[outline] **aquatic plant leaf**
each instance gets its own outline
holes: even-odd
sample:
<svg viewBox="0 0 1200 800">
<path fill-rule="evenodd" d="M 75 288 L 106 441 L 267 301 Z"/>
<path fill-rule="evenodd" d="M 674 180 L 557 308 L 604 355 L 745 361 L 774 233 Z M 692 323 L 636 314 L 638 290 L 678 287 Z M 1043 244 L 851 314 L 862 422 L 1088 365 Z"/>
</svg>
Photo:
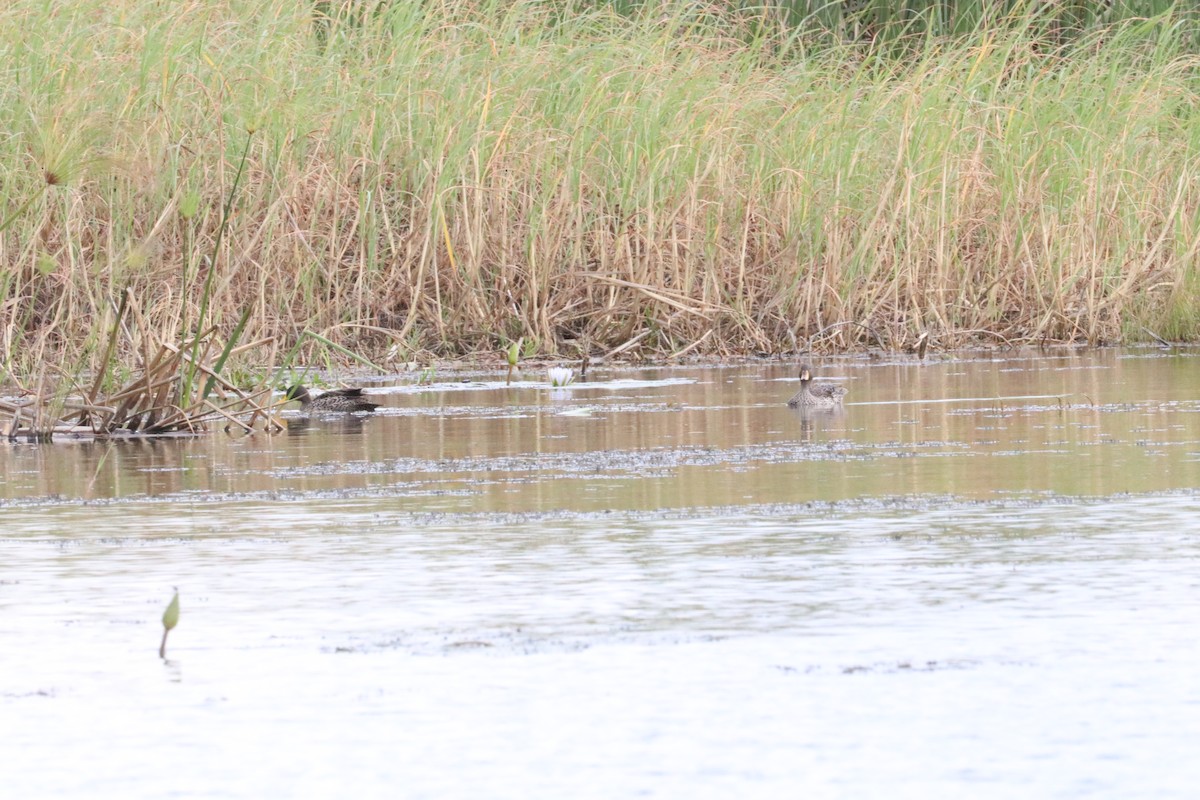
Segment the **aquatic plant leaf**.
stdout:
<svg viewBox="0 0 1200 800">
<path fill-rule="evenodd" d="M 180 606 L 178 589 L 176 590 L 172 599 L 163 614 L 162 621 L 165 629 L 169 631 L 175 627 L 178 623 L 180 612 Z"/>
</svg>

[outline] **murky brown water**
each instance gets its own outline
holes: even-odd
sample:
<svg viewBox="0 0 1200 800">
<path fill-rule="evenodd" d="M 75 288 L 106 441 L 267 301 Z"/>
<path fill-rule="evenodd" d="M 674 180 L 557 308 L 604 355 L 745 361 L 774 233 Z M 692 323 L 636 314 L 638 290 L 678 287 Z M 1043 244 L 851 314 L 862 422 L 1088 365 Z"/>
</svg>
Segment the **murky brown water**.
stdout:
<svg viewBox="0 0 1200 800">
<path fill-rule="evenodd" d="M 851 387 L 844 412 L 803 414 L 783 405 L 797 387 L 794 365 L 597 371 L 594 381 L 555 391 L 540 382 L 505 388 L 495 377 L 379 391 L 387 410 L 359 424 L 315 421 L 279 435 L 143 442 L 0 445 L 0 707 L 18 735 L 0 744 L 7 785 L 15 796 L 393 796 L 400 785 L 408 796 L 783 796 L 800 788 L 818 796 L 1191 796 L 1200 773 L 1190 754 L 1200 729 L 1195 622 L 1200 616 L 1200 363 L 1190 353 L 1143 350 L 961 359 L 924 364 L 826 360 L 817 371 Z M 177 584 L 184 609 L 165 663 L 157 659 L 159 615 Z"/>
<path fill-rule="evenodd" d="M 138 442 L 61 444 L 53 448 L 21 446 L 0 447 L 0 497 L 130 498 L 326 492 L 366 494 L 414 511 L 485 512 L 648 510 L 919 494 L 979 499 L 1050 493 L 1080 497 L 1189 488 L 1200 486 L 1200 363 L 1189 354 L 1100 352 L 911 364 L 827 363 L 824 372 L 851 387 L 845 411 L 803 414 L 783 404 L 797 387 L 792 366 L 600 372 L 592 382 L 552 391 L 545 383 L 459 382 L 422 389 L 404 385 L 379 396 L 387 410 L 368 421 L 293 423 L 287 435 Z"/>
</svg>

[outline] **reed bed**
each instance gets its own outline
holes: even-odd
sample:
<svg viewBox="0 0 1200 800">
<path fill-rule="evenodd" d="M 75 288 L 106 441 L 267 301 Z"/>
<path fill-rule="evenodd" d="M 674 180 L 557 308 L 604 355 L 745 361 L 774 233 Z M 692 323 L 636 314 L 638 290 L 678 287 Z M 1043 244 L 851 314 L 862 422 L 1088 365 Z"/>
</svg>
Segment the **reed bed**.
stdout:
<svg viewBox="0 0 1200 800">
<path fill-rule="evenodd" d="M 89 384 L 81 384 L 79 374 L 43 368 L 37 373 L 37 386 L 17 385 L 18 396 L 0 400 L 0 411 L 9 416 L 3 433 L 9 441 L 51 442 L 56 434 L 86 435 L 90 437 L 192 435 L 203 433 L 217 425 L 247 433 L 259 430 L 276 433 L 284 429 L 274 413 L 280 402 L 274 400 L 267 369 L 248 391 L 222 374 L 227 361 L 240 352 L 252 351 L 260 360 L 271 341 L 235 344 L 241 328 L 235 328 L 234 338 L 220 346 L 215 327 L 178 344 L 162 338 L 161 333 L 149 329 L 137 309 L 137 303 L 129 291 L 118 307 L 117 317 L 100 360 L 102 367 Z M 139 354 L 137 372 L 110 392 L 103 390 L 118 367 L 115 357 L 120 339 L 133 337 L 136 342 L 129 349 Z"/>
<path fill-rule="evenodd" d="M 865 46 L 681 3 L 649 4 L 625 16 L 602 4 L 444 0 L 382 4 L 322 4 L 325 20 L 315 27 L 313 5 L 270 0 L 180 3 L 9 1 L 0 12 L 0 365 L 11 376 L 29 376 L 50 363 L 87 375 L 106 372 L 101 336 L 115 324 L 121 297 L 134 297 L 146 325 L 190 342 L 202 330 L 299 347 L 299 359 L 329 356 L 332 346 L 382 360 L 494 352 L 522 337 L 534 353 L 669 356 L 906 346 L 926 334 L 940 347 L 981 339 L 1107 342 L 1142 337 L 1145 328 L 1169 339 L 1195 339 L 1200 331 L 1194 261 L 1200 245 L 1200 126 L 1196 61 L 1187 25 L 1169 13 L 1050 41 L 1032 25 L 983 26 L 954 38 L 919 36 L 899 59 Z M 140 358 L 128 343 L 117 361 Z"/>
</svg>

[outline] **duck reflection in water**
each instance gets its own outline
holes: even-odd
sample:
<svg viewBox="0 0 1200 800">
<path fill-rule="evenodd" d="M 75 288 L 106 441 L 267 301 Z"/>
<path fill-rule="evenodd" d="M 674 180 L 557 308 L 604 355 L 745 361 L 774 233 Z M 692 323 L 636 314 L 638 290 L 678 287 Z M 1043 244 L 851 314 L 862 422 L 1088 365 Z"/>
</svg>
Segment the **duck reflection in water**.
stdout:
<svg viewBox="0 0 1200 800">
<path fill-rule="evenodd" d="M 335 415 L 299 416 L 285 419 L 286 426 L 288 435 L 303 435 L 312 430 L 337 434 L 353 435 L 362 433 L 364 429 L 365 417 L 361 415 L 349 414 Z"/>
</svg>

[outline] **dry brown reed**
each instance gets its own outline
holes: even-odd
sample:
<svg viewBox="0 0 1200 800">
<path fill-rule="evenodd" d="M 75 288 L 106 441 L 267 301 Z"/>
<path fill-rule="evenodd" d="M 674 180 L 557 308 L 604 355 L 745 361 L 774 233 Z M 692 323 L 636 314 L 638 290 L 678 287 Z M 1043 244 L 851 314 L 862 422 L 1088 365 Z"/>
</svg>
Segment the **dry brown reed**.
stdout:
<svg viewBox="0 0 1200 800">
<path fill-rule="evenodd" d="M 1200 166 L 1194 141 L 1200 118 L 1191 88 L 1194 60 L 1163 33 L 1107 32 L 1066 55 L 1022 35 L 989 34 L 929 48 L 903 64 L 879 63 L 850 48 L 775 59 L 767 48 L 681 24 L 682 17 L 617 19 L 600 11 L 571 20 L 547 20 L 541 4 L 397 3 L 315 43 L 306 4 L 249 3 L 240 17 L 227 4 L 193 5 L 165 22 L 127 2 L 94 9 L 101 17 L 124 14 L 120 37 L 96 39 L 82 17 L 48 17 L 19 0 L 0 19 L 57 37 L 58 50 L 21 40 L 11 48 L 24 63 L 59 71 L 47 90 L 0 104 L 28 109 L 13 144 L 0 142 L 0 180 L 6 210 L 38 194 L 20 222 L 0 234 L 0 365 L 26 383 L 48 363 L 90 375 L 137 357 L 140 375 L 104 397 L 92 390 L 71 413 L 99 430 L 181 424 L 193 414 L 221 415 L 198 397 L 163 393 L 192 362 L 194 320 L 206 319 L 201 351 L 242 324 L 245 339 L 296 345 L 301 361 L 330 355 L 324 341 L 383 360 L 492 352 L 523 337 L 540 354 L 647 357 L 855 348 L 948 347 L 972 341 L 1114 341 L 1148 328 L 1169 339 L 1200 336 L 1200 282 L 1188 272 L 1200 248 Z M 147 351 L 124 336 L 107 356 L 94 330 L 108 330 L 127 287 L 147 328 L 164 332 Z M 81 165 L 43 189 L 43 175 L 63 151 Z M 248 131 L 254 131 L 237 202 L 227 205 Z M 89 73 L 117 75 L 108 83 L 85 81 Z"/>
<path fill-rule="evenodd" d="M 220 345 L 215 327 L 176 344 L 163 339 L 160 333 L 150 330 L 127 294 L 127 302 L 122 303 L 102 358 L 104 365 L 90 386 L 82 386 L 74 376 L 66 375 L 52 381 L 49 369 L 38 374 L 36 388 L 20 387 L 16 398 L 0 401 L 0 409 L 11 417 L 4 433 L 10 441 L 50 442 L 56 434 L 97 437 L 199 434 L 217 424 L 248 432 L 260 429 L 273 433 L 283 429 L 275 417 L 272 389 L 261 382 L 252 390 L 240 388 L 221 374 L 221 367 L 231 355 L 252 350 L 260 360 L 273 343 L 268 340 L 246 343 L 236 347 Z M 122 330 L 131 331 L 123 325 L 127 314 L 135 318 L 132 330 L 139 339 L 131 349 L 141 354 L 136 375 L 112 391 L 103 391 Z"/>
</svg>

